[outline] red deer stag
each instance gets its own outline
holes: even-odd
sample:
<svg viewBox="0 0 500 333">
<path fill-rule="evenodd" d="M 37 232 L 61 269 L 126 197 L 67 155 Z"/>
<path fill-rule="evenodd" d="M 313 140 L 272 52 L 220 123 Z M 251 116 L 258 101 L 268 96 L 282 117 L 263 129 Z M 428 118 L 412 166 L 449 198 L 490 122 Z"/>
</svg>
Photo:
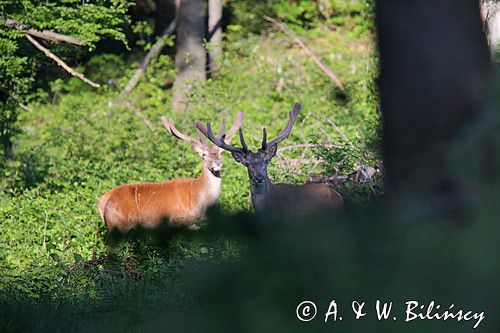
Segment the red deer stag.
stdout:
<svg viewBox="0 0 500 333">
<path fill-rule="evenodd" d="M 263 138 L 261 148 L 255 153 L 249 150 L 245 142 L 241 127 L 239 132 L 241 148 L 233 146 L 215 136 L 209 122 L 206 127 L 200 121 L 196 121 L 197 128 L 210 140 L 219 147 L 230 152 L 235 160 L 247 167 L 250 184 L 252 203 L 257 212 L 267 212 L 300 219 L 329 211 L 337 211 L 343 206 L 343 200 L 340 194 L 328 186 L 319 184 L 307 184 L 298 186 L 286 184 L 273 184 L 270 180 L 267 173 L 267 166 L 276 153 L 278 144 L 288 136 L 291 132 L 301 108 L 300 103 L 295 103 L 293 110 L 289 112 L 289 120 L 284 130 L 274 140 L 267 142 L 266 128 L 263 128 Z"/>
<path fill-rule="evenodd" d="M 186 226 L 196 230 L 196 220 L 203 218 L 207 208 L 214 204 L 220 195 L 221 181 L 220 177 L 222 150 L 216 145 L 205 142 L 201 136 L 199 140 L 182 133 L 175 128 L 172 118 L 161 117 L 161 121 L 170 133 L 177 138 L 189 142 L 194 150 L 202 157 L 202 174 L 197 178 L 184 178 L 171 180 L 166 182 L 131 184 L 126 184 L 112 189 L 102 196 L 98 206 L 99 211 L 108 231 L 115 229 L 125 232 L 137 226 L 141 226 L 145 228 L 153 228 L 167 221 L 169 225 Z M 229 143 L 233 135 L 240 127 L 243 121 L 244 114 L 239 111 L 231 129 L 224 136 L 224 120 L 219 136 L 221 142 Z"/>
</svg>

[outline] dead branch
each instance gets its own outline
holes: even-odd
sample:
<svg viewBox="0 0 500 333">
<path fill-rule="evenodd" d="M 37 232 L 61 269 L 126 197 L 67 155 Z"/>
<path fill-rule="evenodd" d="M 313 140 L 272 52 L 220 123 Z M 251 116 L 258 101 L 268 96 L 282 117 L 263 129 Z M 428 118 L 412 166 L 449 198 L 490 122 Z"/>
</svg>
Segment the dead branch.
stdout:
<svg viewBox="0 0 500 333">
<path fill-rule="evenodd" d="M 30 113 L 33 113 L 33 110 L 29 108 L 29 107 L 24 104 L 20 102 L 18 104 L 20 108 L 21 108 L 26 111 Z"/>
<path fill-rule="evenodd" d="M 316 147 L 335 148 L 340 148 L 342 147 L 332 144 L 317 144 L 307 143 L 305 144 L 299 144 L 286 146 L 278 148 L 277 152 L 279 153 L 283 151 L 297 149 L 316 148 Z"/>
<path fill-rule="evenodd" d="M 281 166 L 279 165 L 284 165 L 290 170 L 291 170 L 296 173 L 300 173 L 303 174 L 303 173 L 300 169 L 301 166 L 305 164 L 312 164 L 312 169 L 314 169 L 319 165 L 323 164 L 326 162 L 323 160 L 312 159 L 298 158 L 295 159 L 291 158 L 287 158 L 281 157 L 276 163 L 276 165 Z"/>
<path fill-rule="evenodd" d="M 371 183 L 379 177 L 383 177 L 383 171 L 381 166 L 381 162 L 377 162 L 374 167 L 365 167 L 362 165 L 355 171 L 347 175 L 323 176 L 310 176 L 309 180 L 305 183 L 324 183 L 332 185 L 337 186 L 341 185 L 349 181 L 356 183 Z"/>
<path fill-rule="evenodd" d="M 293 158 L 283 158 L 282 160 L 277 162 L 277 164 L 284 164 L 282 163 L 289 164 L 311 164 L 309 163 L 316 164 L 320 164 L 325 162 L 322 160 L 311 159 Z"/>
<path fill-rule="evenodd" d="M 94 82 L 88 79 L 82 74 L 77 72 L 70 67 L 63 61 L 46 48 L 39 43 L 32 37 L 29 34 L 25 33 L 25 37 L 36 47 L 40 50 L 48 57 L 52 59 L 60 66 L 73 76 L 77 77 L 86 83 L 92 86 L 92 87 L 99 88 L 100 84 Z"/>
<path fill-rule="evenodd" d="M 341 91 L 345 91 L 345 87 L 338 78 L 319 58 L 309 47 L 305 45 L 305 44 L 291 29 L 287 27 L 285 23 L 279 21 L 268 16 L 264 15 L 263 18 L 277 26 L 277 27 L 292 38 L 294 42 L 296 42 L 305 52 L 316 64 L 335 84 Z"/>
<path fill-rule="evenodd" d="M 81 46 L 86 45 L 85 41 L 81 39 L 65 35 L 51 31 L 45 30 L 41 31 L 33 29 L 26 25 L 14 20 L 10 19 L 6 19 L 4 22 L 5 26 L 14 29 L 22 31 L 26 34 L 53 42 L 64 42 Z"/>
<path fill-rule="evenodd" d="M 332 120 L 328 118 L 327 121 L 342 137 L 346 142 L 347 143 L 351 144 L 350 140 L 349 140 L 344 131 L 341 130 Z"/>
<path fill-rule="evenodd" d="M 33 110 L 29 108 L 29 107 L 20 101 L 20 98 L 18 94 L 13 94 L 15 95 L 10 94 L 7 90 L 0 88 L 3 91 L 18 103 L 18 106 L 24 110 L 30 112 L 28 113 L 33 113 Z"/>
<path fill-rule="evenodd" d="M 121 100 L 118 104 L 119 106 L 123 106 L 122 105 L 126 107 L 139 117 L 144 124 L 154 133 L 156 134 L 155 128 L 154 127 L 150 121 L 146 118 L 143 113 L 131 103 L 129 101 Z"/>
<path fill-rule="evenodd" d="M 130 102 L 122 99 L 117 102 L 117 107 L 125 107 L 132 111 L 135 115 L 139 117 L 144 124 L 157 136 L 157 132 L 152 124 L 143 113 Z M 101 109 L 86 117 L 88 118 L 81 119 L 72 125 L 65 128 L 69 131 L 75 127 L 82 125 L 84 122 L 95 119 L 98 116 L 104 111 Z"/>
<path fill-rule="evenodd" d="M 291 57 L 287 57 L 291 64 L 292 63 L 302 75 L 303 79 L 305 80 L 307 84 L 311 84 L 311 80 L 308 75 L 306 71 L 302 65 L 296 61 Z"/>
<path fill-rule="evenodd" d="M 176 19 L 174 19 L 169 25 L 166 29 L 162 35 L 155 43 L 151 49 L 147 54 L 143 60 L 141 65 L 135 72 L 129 81 L 127 85 L 121 94 L 129 94 L 134 88 L 138 83 L 140 79 L 153 59 L 155 57 L 159 54 L 165 45 L 164 41 L 164 37 L 168 36 L 174 32 L 176 27 Z"/>
</svg>

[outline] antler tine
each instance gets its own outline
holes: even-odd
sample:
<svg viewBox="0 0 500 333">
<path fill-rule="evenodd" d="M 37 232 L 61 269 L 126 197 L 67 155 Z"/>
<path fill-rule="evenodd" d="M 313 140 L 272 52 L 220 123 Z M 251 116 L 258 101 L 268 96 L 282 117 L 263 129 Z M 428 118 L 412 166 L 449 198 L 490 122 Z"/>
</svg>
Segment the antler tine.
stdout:
<svg viewBox="0 0 500 333">
<path fill-rule="evenodd" d="M 204 135 L 199 134 L 200 141 L 202 144 L 206 144 L 206 141 L 204 137 L 202 136 Z"/>
<path fill-rule="evenodd" d="M 221 122 L 221 128 L 218 135 L 217 136 L 217 137 L 222 139 L 222 137 L 225 133 L 225 124 L 226 120 L 224 117 Z"/>
<path fill-rule="evenodd" d="M 230 143 L 232 136 L 241 128 L 244 118 L 244 113 L 240 111 L 239 111 L 236 116 L 235 120 L 231 128 L 226 134 L 224 140 L 225 142 Z"/>
<path fill-rule="evenodd" d="M 289 120 L 285 128 L 274 140 L 270 141 L 267 145 L 268 146 L 274 145 L 279 143 L 287 137 L 291 132 L 294 125 L 296 121 L 301 108 L 301 104 L 299 103 L 295 103 L 294 106 L 293 110 L 289 112 Z"/>
<path fill-rule="evenodd" d="M 244 151 L 248 151 L 248 148 L 244 139 L 242 128 L 240 126 L 239 131 L 240 143 L 241 143 L 243 150 Z"/>
<path fill-rule="evenodd" d="M 210 122 L 207 123 L 207 127 L 205 129 L 205 127 L 200 121 L 196 121 L 196 126 L 200 132 L 217 146 L 225 150 L 232 152 L 238 151 L 242 151 L 242 149 L 237 147 L 235 147 L 225 143 L 223 139 L 218 139 L 213 133 L 211 129 Z"/>
<path fill-rule="evenodd" d="M 162 115 L 161 120 L 163 124 L 172 135 L 179 139 L 181 139 L 189 142 L 194 141 L 198 141 L 198 140 L 190 136 L 184 134 L 179 131 L 175 128 L 174 123 L 172 118 L 166 119 L 167 118 L 163 116 Z"/>
<path fill-rule="evenodd" d="M 263 127 L 263 133 L 262 148 L 264 151 L 267 147 L 267 134 L 266 129 L 267 128 Z"/>
</svg>

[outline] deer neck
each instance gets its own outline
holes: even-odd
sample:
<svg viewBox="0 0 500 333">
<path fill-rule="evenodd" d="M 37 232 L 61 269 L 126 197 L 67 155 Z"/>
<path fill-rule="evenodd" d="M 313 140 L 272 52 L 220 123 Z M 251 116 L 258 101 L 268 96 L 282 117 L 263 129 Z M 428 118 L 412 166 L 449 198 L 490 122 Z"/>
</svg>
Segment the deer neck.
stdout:
<svg viewBox="0 0 500 333">
<path fill-rule="evenodd" d="M 256 211 L 262 211 L 265 205 L 274 185 L 270 182 L 269 178 L 266 177 L 265 181 L 261 183 L 256 183 L 250 180 L 251 196 L 253 205 Z"/>
<path fill-rule="evenodd" d="M 217 200 L 220 194 L 221 185 L 221 181 L 220 174 L 215 174 L 203 163 L 202 171 L 202 175 L 198 178 L 199 188 L 199 192 L 198 196 L 201 204 L 207 207 L 214 204 Z"/>
</svg>

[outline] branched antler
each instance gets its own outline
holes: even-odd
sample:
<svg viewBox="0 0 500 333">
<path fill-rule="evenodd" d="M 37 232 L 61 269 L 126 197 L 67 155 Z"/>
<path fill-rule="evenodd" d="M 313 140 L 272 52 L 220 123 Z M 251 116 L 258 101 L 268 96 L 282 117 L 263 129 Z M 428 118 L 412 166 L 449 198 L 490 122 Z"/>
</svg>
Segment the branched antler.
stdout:
<svg viewBox="0 0 500 333">
<path fill-rule="evenodd" d="M 241 138 L 241 127 L 244 117 L 243 111 L 238 113 L 231 129 L 224 135 L 224 124 L 222 125 L 222 129 L 217 137 L 213 134 L 210 123 L 209 121 L 206 128 L 200 121 L 196 121 L 196 126 L 201 133 L 221 149 L 227 150 L 231 152 L 242 149 L 230 145 L 229 143 L 232 137 L 236 131 L 240 130 L 240 140 Z"/>
<path fill-rule="evenodd" d="M 299 113 L 301 109 L 301 104 L 299 103 L 295 103 L 294 106 L 293 110 L 289 112 L 289 120 L 284 130 L 273 140 L 268 143 L 266 142 L 267 138 L 267 134 L 265 128 L 263 130 L 263 134 L 262 149 L 266 149 L 267 147 L 279 144 L 282 140 L 283 140 L 290 134 L 295 123 L 297 119 Z"/>
</svg>

